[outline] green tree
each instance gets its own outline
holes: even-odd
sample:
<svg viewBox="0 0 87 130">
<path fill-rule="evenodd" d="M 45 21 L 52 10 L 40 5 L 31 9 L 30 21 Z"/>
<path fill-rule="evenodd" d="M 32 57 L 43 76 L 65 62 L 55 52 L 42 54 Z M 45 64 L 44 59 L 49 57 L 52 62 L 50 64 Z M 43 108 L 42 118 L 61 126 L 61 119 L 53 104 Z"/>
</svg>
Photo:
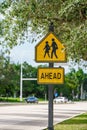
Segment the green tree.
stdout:
<svg viewBox="0 0 87 130">
<path fill-rule="evenodd" d="M 80 94 L 80 98 L 83 99 L 83 90 L 85 79 L 87 78 L 87 74 L 85 74 L 83 70 L 82 70 L 80 67 L 76 73 L 76 75 L 79 81 L 79 86 L 77 87 L 80 87 L 80 93 L 79 91 Z M 79 90 L 79 88 L 77 89 Z"/>
<path fill-rule="evenodd" d="M 0 78 L 1 76 L 0 81 L 0 94 L 3 96 L 13 96 L 15 92 L 15 95 L 19 90 L 20 80 L 19 75 L 20 77 L 20 72 L 19 74 L 20 70 L 19 65 L 13 64 L 15 63 L 10 63 L 10 59 L 11 58 L 7 57 L 5 58 L 3 59 L 5 60 L 1 59 L 0 70 Z"/>
<path fill-rule="evenodd" d="M 45 32 L 45 35 L 48 31 L 48 24 L 52 21 L 54 24 L 55 29 L 55 33 L 61 41 L 66 47 L 67 55 L 68 58 L 66 59 L 75 59 L 77 60 L 82 59 L 87 60 L 87 1 L 85 0 L 71 0 L 73 1 L 67 0 L 14 0 L 16 1 L 9 0 L 5 0 L 0 6 L 0 12 L 6 17 L 0 22 L 1 32 L 1 38 L 3 35 L 3 39 L 1 43 L 3 45 L 1 46 L 6 46 L 8 49 L 13 47 L 19 43 L 20 44 L 19 40 L 17 39 L 25 40 L 28 35 L 26 34 L 30 28 L 37 33 L 40 33 L 38 34 Z M 26 35 L 27 35 L 26 38 L 25 35 Z"/>
<path fill-rule="evenodd" d="M 4 90 L 3 87 L 3 81 L 5 77 L 4 74 L 4 64 L 6 59 L 5 58 L 4 53 L 1 52 L 0 55 L 0 96 L 1 96 Z"/>
<path fill-rule="evenodd" d="M 74 97 L 77 93 L 77 89 L 79 85 L 79 79 L 77 77 L 75 69 L 72 69 L 70 73 L 66 74 L 65 80 L 66 82 L 66 87 L 67 85 L 70 89 L 71 88 L 72 92 L 72 96 L 74 100 Z"/>
<path fill-rule="evenodd" d="M 76 71 L 75 69 L 71 69 L 71 73 L 70 71 L 67 75 L 66 73 L 65 80 L 65 86 L 69 88 L 71 88 L 73 97 L 76 96 L 78 97 L 76 98 L 81 98 L 82 100 L 83 96 L 84 82 L 86 81 L 87 75 L 87 74 L 85 74 L 83 70 L 80 68 Z"/>
<path fill-rule="evenodd" d="M 84 89 L 87 93 L 87 78 L 85 78 L 84 83 Z M 86 94 L 86 98 L 87 100 L 87 96 Z"/>
</svg>

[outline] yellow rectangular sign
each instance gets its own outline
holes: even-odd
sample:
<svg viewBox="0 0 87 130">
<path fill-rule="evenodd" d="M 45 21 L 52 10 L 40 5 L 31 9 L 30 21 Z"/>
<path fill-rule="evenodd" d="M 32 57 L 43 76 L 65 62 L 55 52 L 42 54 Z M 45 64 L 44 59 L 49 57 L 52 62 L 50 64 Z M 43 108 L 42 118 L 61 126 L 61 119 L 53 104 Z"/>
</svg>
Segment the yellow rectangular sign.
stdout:
<svg viewBox="0 0 87 130">
<path fill-rule="evenodd" d="M 38 80 L 37 80 L 39 84 L 63 84 L 64 82 L 64 68 L 60 68 L 62 67 L 58 68 L 39 68 L 38 71 Z"/>
</svg>

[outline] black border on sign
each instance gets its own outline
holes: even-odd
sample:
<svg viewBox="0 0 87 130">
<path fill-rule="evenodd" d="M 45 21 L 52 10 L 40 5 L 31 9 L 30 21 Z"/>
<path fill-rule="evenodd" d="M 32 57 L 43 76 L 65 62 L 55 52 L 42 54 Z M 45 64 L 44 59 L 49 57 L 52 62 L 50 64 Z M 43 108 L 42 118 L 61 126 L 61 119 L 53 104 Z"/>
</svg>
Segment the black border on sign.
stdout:
<svg viewBox="0 0 87 130">
<path fill-rule="evenodd" d="M 53 32 L 48 32 L 50 33 L 46 33 L 48 34 L 43 38 L 41 40 L 35 47 L 35 61 L 38 63 L 51 63 L 55 62 L 62 63 L 66 63 L 67 61 L 66 54 L 66 50 L 65 53 L 65 61 L 60 61 L 54 60 L 48 61 L 50 60 L 45 61 L 41 60 L 37 61 L 37 48 L 41 42 L 45 40 L 47 36 L 48 37 L 51 33 L 52 34 L 57 38 L 55 39 L 58 39 L 58 41 L 62 44 L 59 39 L 57 37 Z M 63 46 L 65 47 L 64 44 Z"/>
<path fill-rule="evenodd" d="M 38 69 L 37 80 L 38 85 L 39 84 L 43 84 L 47 85 L 50 84 L 48 85 L 53 84 L 59 84 L 57 85 L 61 84 L 64 84 L 65 78 L 64 79 L 65 75 L 64 77 L 65 71 L 66 70 L 62 67 L 51 68 L 43 67 L 44 68 L 39 67 Z M 53 83 L 45 82 L 47 83 L 44 82 L 40 83 L 39 80 L 39 69 L 63 69 L 63 83 L 59 83 L 57 82 Z"/>
</svg>

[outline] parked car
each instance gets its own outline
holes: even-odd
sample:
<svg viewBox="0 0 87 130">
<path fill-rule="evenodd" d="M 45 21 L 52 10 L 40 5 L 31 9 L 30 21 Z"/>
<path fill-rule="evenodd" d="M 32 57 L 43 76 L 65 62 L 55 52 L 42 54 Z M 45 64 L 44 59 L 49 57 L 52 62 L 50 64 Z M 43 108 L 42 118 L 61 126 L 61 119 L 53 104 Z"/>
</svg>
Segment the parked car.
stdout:
<svg viewBox="0 0 87 130">
<path fill-rule="evenodd" d="M 38 103 L 38 98 L 33 96 L 32 97 L 28 97 L 24 100 L 28 103 Z"/>
<path fill-rule="evenodd" d="M 62 97 L 60 96 L 54 99 L 54 103 L 67 103 L 68 101 L 69 100 L 65 97 Z"/>
</svg>

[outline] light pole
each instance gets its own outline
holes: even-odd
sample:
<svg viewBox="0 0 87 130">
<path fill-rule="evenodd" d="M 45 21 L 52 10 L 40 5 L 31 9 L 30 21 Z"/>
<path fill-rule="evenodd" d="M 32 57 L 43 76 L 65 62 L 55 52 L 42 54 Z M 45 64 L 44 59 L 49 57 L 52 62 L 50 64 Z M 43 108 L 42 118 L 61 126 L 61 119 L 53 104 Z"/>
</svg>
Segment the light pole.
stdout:
<svg viewBox="0 0 87 130">
<path fill-rule="evenodd" d="M 22 62 L 21 64 L 21 68 L 20 71 L 21 69 L 20 76 L 20 101 L 22 101 Z"/>
</svg>

